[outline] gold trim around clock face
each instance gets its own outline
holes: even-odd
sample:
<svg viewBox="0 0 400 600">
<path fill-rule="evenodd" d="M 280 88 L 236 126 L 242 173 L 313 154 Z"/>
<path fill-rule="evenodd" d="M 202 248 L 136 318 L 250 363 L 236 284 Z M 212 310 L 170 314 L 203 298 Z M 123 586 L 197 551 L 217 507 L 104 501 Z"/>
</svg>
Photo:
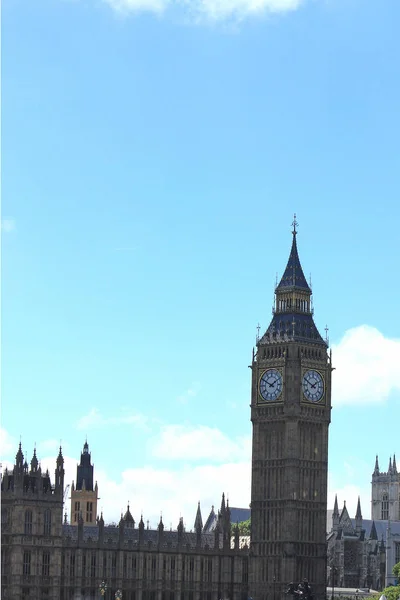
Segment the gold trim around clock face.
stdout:
<svg viewBox="0 0 400 600">
<path fill-rule="evenodd" d="M 283 375 L 281 370 L 276 368 L 270 368 L 263 371 L 259 377 L 258 386 L 258 401 L 262 403 L 267 403 L 282 401 L 283 383 Z"/>
<path fill-rule="evenodd" d="M 303 369 L 302 373 L 301 388 L 303 402 L 304 401 L 312 405 L 325 403 L 326 388 L 324 375 L 317 369 L 310 368 L 308 369 Z"/>
</svg>

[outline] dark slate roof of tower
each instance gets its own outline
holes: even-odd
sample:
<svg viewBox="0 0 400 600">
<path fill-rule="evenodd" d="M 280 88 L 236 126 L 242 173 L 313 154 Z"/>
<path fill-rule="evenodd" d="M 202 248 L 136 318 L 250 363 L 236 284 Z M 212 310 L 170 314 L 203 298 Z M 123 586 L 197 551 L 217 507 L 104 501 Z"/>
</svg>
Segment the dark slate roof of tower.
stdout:
<svg viewBox="0 0 400 600">
<path fill-rule="evenodd" d="M 296 287 L 308 292 L 311 294 L 311 290 L 307 282 L 302 269 L 298 253 L 296 238 L 297 233 L 295 229 L 293 231 L 293 238 L 291 250 L 287 265 L 280 282 L 276 289 L 278 290 Z"/>
<path fill-rule="evenodd" d="M 263 337 L 259 340 L 259 344 L 283 341 L 288 341 L 313 342 L 319 344 L 323 344 L 326 348 L 327 344 L 320 334 L 314 322 L 312 315 L 292 312 L 285 313 L 275 313 L 267 330 Z"/>
</svg>

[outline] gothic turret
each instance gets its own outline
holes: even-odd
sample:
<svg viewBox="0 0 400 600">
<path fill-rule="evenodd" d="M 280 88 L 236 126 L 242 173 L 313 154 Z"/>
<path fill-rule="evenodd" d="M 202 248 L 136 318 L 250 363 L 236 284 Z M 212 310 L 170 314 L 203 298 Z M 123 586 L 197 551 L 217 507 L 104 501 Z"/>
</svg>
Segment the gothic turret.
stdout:
<svg viewBox="0 0 400 600">
<path fill-rule="evenodd" d="M 79 515 L 81 515 L 85 525 L 92 526 L 96 526 L 97 516 L 97 510 L 98 492 L 97 483 L 93 488 L 93 477 L 94 467 L 91 463 L 91 457 L 88 444 L 86 439 L 80 459 L 80 463 L 77 467 L 76 485 L 72 484 L 71 495 L 71 525 L 77 525 Z M 57 468 L 60 468 L 62 456 L 60 447 L 60 451 Z"/>
<path fill-rule="evenodd" d="M 61 494 L 63 494 L 64 482 L 64 477 L 65 473 L 64 466 L 64 459 L 62 453 L 62 449 L 60 445 L 59 452 L 56 462 L 55 481 L 56 490 L 57 489 L 59 489 Z"/>
<path fill-rule="evenodd" d="M 38 460 L 36 454 L 36 448 L 35 446 L 31 462 L 31 473 L 33 474 L 37 472 L 38 468 Z"/>
<path fill-rule="evenodd" d="M 124 518 L 125 524 L 127 528 L 132 528 L 132 530 L 135 526 L 135 521 L 130 511 L 130 507 L 128 502 L 127 509 L 127 510 L 124 516 Z"/>
<path fill-rule="evenodd" d="M 18 451 L 16 455 L 16 459 L 15 464 L 14 471 L 16 475 L 21 475 L 23 474 L 24 466 L 24 455 L 22 451 L 21 441 L 19 445 Z"/>
<path fill-rule="evenodd" d="M 379 467 L 378 455 L 376 455 L 375 467 L 373 473 L 373 475 L 378 476 L 380 472 Z"/>
</svg>

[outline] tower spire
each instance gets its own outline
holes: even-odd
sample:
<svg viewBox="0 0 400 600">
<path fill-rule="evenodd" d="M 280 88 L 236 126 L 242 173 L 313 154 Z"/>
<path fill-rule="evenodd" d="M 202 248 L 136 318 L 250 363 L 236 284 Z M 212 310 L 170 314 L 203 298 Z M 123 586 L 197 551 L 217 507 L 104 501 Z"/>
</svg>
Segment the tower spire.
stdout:
<svg viewBox="0 0 400 600">
<path fill-rule="evenodd" d="M 379 467 L 378 455 L 376 455 L 375 467 L 374 470 L 373 474 L 375 475 L 379 475 L 380 470 Z"/>
<path fill-rule="evenodd" d="M 301 264 L 298 252 L 297 245 L 298 222 L 295 214 L 292 226 L 292 244 L 288 261 L 283 274 L 275 290 L 275 303 L 272 320 L 266 333 L 259 341 L 260 344 L 272 341 L 289 340 L 302 342 L 309 341 L 327 347 L 327 342 L 322 337 L 318 331 L 313 320 L 312 298 L 312 291 L 306 280 Z"/>
<path fill-rule="evenodd" d="M 356 519 L 360 519 L 362 520 L 361 506 L 360 501 L 360 496 L 358 496 L 358 500 L 356 514 Z"/>
</svg>

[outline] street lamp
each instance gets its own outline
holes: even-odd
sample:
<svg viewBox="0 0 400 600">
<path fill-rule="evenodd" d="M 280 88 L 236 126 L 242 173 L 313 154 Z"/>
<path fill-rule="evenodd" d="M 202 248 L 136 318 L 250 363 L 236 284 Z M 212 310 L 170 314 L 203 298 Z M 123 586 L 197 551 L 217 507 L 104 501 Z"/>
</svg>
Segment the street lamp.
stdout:
<svg viewBox="0 0 400 600">
<path fill-rule="evenodd" d="M 115 593 L 115 599 L 117 600 L 121 600 L 122 598 L 122 594 L 121 590 L 118 589 Z"/>
<path fill-rule="evenodd" d="M 103 579 L 99 587 L 100 594 L 103 598 L 104 597 L 107 589 L 107 585 Z"/>
</svg>

